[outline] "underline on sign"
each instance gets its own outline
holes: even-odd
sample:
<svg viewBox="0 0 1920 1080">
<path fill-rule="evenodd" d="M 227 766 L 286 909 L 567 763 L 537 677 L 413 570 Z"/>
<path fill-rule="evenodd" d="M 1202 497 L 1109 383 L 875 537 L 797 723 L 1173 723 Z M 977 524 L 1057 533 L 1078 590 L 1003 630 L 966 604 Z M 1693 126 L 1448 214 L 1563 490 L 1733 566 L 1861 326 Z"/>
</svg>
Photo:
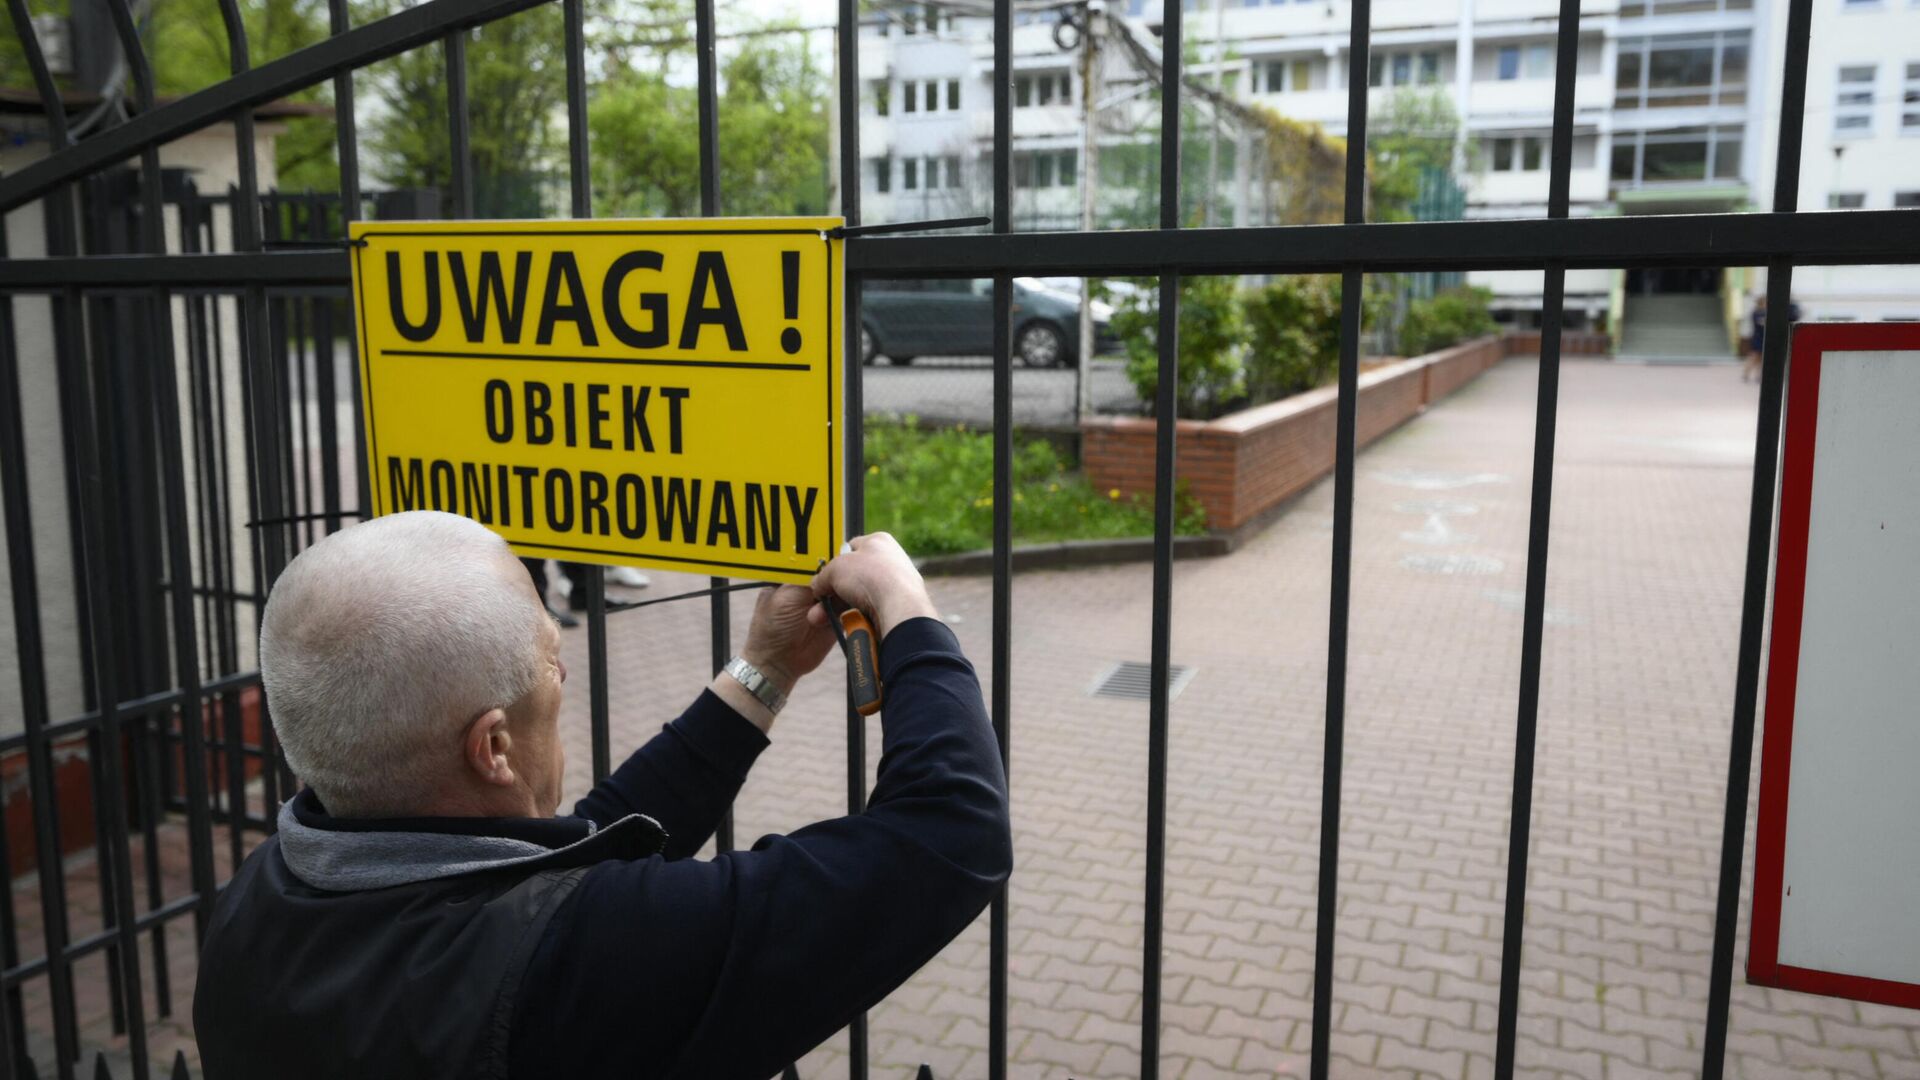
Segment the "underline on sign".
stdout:
<svg viewBox="0 0 1920 1080">
<path fill-rule="evenodd" d="M 597 363 L 639 366 L 686 367 L 806 372 L 812 370 L 812 364 L 791 363 L 605 356 L 567 356 L 397 349 L 382 349 L 383 356 L 555 362 Z"/>
</svg>

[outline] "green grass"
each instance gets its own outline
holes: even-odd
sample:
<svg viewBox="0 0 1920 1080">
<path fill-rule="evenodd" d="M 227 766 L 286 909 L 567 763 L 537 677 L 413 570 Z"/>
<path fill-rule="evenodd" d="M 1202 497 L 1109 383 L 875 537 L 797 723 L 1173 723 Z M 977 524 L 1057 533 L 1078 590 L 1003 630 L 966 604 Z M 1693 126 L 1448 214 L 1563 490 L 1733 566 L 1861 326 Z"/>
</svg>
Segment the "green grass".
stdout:
<svg viewBox="0 0 1920 1080">
<path fill-rule="evenodd" d="M 924 428 L 909 416 L 904 422 L 869 420 L 865 430 L 867 528 L 891 533 L 914 555 L 949 554 L 992 546 L 993 499 L 991 433 L 966 427 Z M 1012 522 L 1015 543 L 1152 536 L 1152 499 L 1095 490 L 1047 439 L 1015 437 Z M 1204 511 L 1183 487 L 1177 494 L 1176 533 L 1196 536 L 1205 532 Z"/>
</svg>

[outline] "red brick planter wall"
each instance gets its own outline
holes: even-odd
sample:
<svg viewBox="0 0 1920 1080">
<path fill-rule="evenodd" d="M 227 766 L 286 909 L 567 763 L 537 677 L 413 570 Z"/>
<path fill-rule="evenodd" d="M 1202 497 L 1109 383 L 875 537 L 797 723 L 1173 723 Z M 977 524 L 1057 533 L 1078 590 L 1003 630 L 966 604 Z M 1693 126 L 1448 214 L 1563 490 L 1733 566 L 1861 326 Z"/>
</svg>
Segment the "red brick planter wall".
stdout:
<svg viewBox="0 0 1920 1080">
<path fill-rule="evenodd" d="M 63 856 L 91 847 L 95 841 L 93 771 L 87 759 L 87 740 L 84 736 L 60 741 L 52 747 L 60 849 Z M 9 875 L 15 877 L 36 870 L 37 843 L 28 773 L 28 758 L 23 750 L 0 757 L 0 819 L 5 831 Z M 217 748 L 227 735 L 221 698 L 205 704 L 209 753 L 209 784 L 224 792 L 228 783 L 226 757 Z M 260 689 L 251 686 L 238 692 L 244 740 L 253 746 L 261 743 Z M 261 774 L 261 761 L 250 757 L 245 762 L 245 775 L 250 781 Z M 124 735 L 121 748 L 131 769 L 131 749 Z M 180 751 L 173 752 L 175 773 L 180 774 Z M 139 812 L 136 804 L 129 803 L 130 816 Z"/>
<path fill-rule="evenodd" d="M 1176 421 L 1178 474 L 1207 511 L 1209 526 L 1216 530 L 1232 531 L 1301 491 L 1333 469 L 1337 388 L 1327 386 L 1210 421 Z M 1538 352 L 1538 332 L 1485 337 L 1441 351 L 1382 366 L 1361 375 L 1356 430 L 1357 444 L 1364 446 L 1461 387 L 1508 355 Z M 1094 487 L 1150 497 L 1153 491 L 1154 443 L 1158 423 L 1149 418 L 1101 417 L 1083 423 L 1083 466 Z M 1608 345 L 1604 334 L 1570 333 L 1563 336 L 1564 354 L 1605 353 Z"/>
</svg>

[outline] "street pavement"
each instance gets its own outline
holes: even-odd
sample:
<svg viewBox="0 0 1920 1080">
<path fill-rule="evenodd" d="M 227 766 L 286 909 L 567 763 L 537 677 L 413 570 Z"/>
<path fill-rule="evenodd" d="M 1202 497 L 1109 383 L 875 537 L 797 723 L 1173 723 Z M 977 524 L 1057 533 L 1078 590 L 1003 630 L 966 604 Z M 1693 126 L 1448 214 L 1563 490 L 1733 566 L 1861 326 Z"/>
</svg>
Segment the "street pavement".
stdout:
<svg viewBox="0 0 1920 1080">
<path fill-rule="evenodd" d="M 993 374 L 990 357 L 930 357 L 916 359 L 911 366 L 895 367 L 883 361 L 863 370 L 864 405 L 869 414 L 915 415 L 928 422 L 991 426 Z M 1031 369 L 1015 365 L 1012 377 L 1012 414 L 1017 427 L 1072 427 L 1074 423 L 1077 369 Z M 1139 413 L 1141 404 L 1124 372 L 1124 361 L 1114 357 L 1096 357 L 1091 364 L 1092 402 L 1095 413 Z"/>
<path fill-rule="evenodd" d="M 1570 359 L 1562 372 L 1517 1060 L 1522 1077 L 1696 1077 L 1704 1028 L 1756 396 L 1730 369 L 1647 367 Z M 1490 1077 L 1493 1065 L 1521 633 L 1536 364 L 1516 357 L 1363 452 L 1358 459 L 1332 1044 L 1335 1077 Z M 1162 1064 L 1167 1079 L 1305 1075 L 1309 1050 L 1324 720 L 1332 493 L 1324 482 L 1233 555 L 1175 563 L 1172 661 L 1198 669 L 1171 708 Z M 1012 768 L 1017 867 L 1010 891 L 1011 1076 L 1138 1077 L 1148 707 L 1087 692 L 1115 661 L 1148 659 L 1151 567 L 1136 564 L 1019 574 L 1012 604 Z M 1920 1013 L 1745 986 L 1747 897 L 1743 895 L 1728 1050 L 1730 1077 L 1920 1077 Z M 986 1077 L 988 941 L 985 916 L 870 1014 L 872 1076 L 907 1078 L 924 1061 L 940 1079 Z M 797 690 L 737 805 L 739 844 L 845 811 L 847 730 L 837 658 Z M 694 600 L 610 617 L 612 740 L 616 755 L 640 743 L 700 690 L 710 669 L 707 604 Z M 988 684 L 992 615 L 988 578 L 935 578 L 932 592 Z M 175 1016 L 152 1025 L 161 1061 L 192 1043 L 184 1005 L 193 972 L 187 919 L 170 932 Z M 588 693 L 577 678 L 562 715 L 573 796 L 589 782 Z M 81 968 L 85 1043 L 111 1048 L 98 953 Z M 798 1063 L 803 1078 L 845 1075 L 848 1041 L 842 1032 Z M 79 859 L 71 883 L 80 931 L 98 926 L 90 865 Z M 44 979 L 27 982 L 29 1027 L 45 1032 Z M 186 864 L 177 828 L 163 835 L 175 890 Z M 650 595 L 701 587 L 703 579 L 659 573 Z M 24 941 L 38 940 L 30 894 L 16 887 Z M 568 667 L 586 671 L 586 637 L 565 637 Z M 868 778 L 878 762 L 879 721 L 865 724 Z M 731 600 L 735 641 L 745 628 L 751 593 Z"/>
</svg>

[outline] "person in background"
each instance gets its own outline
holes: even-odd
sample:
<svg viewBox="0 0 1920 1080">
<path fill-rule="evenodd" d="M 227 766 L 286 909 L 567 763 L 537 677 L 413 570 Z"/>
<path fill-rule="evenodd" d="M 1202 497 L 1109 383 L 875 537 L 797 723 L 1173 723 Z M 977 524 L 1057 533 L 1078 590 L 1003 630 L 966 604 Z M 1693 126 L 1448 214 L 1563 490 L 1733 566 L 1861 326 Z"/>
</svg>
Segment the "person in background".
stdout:
<svg viewBox="0 0 1920 1080">
<path fill-rule="evenodd" d="M 1742 369 L 1742 381 L 1746 382 L 1750 377 L 1757 379 L 1761 376 L 1764 359 L 1764 346 L 1766 330 L 1766 301 L 1763 297 L 1756 300 L 1750 319 L 1750 349 Z M 1795 302 L 1790 301 L 1788 307 L 1788 331 L 1802 319 L 1801 307 Z"/>
<path fill-rule="evenodd" d="M 570 629 L 579 626 L 579 621 L 572 613 L 586 611 L 588 606 L 587 565 L 555 560 L 568 584 L 566 609 L 555 608 L 550 597 L 549 584 L 544 559 L 524 557 L 520 561 L 527 568 L 543 606 L 555 619 L 562 628 Z M 605 577 L 608 583 L 631 588 L 647 588 L 651 581 L 637 569 L 625 566 L 607 568 Z"/>
</svg>

